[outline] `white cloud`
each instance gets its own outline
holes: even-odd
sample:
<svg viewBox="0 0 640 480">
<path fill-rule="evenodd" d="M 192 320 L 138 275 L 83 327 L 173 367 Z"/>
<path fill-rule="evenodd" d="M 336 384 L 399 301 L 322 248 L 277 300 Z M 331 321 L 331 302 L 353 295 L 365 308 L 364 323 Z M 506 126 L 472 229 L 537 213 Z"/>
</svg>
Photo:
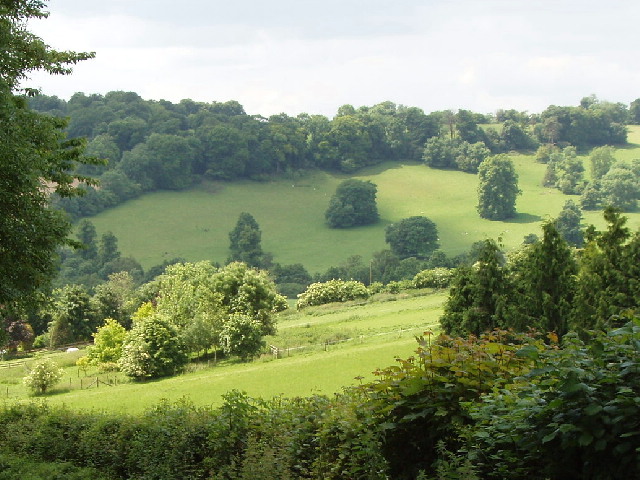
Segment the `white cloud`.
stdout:
<svg viewBox="0 0 640 480">
<path fill-rule="evenodd" d="M 177 100 L 188 97 L 200 101 L 237 99 L 248 112 L 267 115 L 284 111 L 293 115 L 303 112 L 333 115 L 341 104 L 368 105 L 387 100 L 432 110 L 463 108 L 485 112 L 507 107 L 539 112 L 550 104 L 576 104 L 581 97 L 593 93 L 606 100 L 628 102 L 639 96 L 640 67 L 632 62 L 640 37 L 635 21 L 640 13 L 640 1 L 612 0 L 607 5 L 591 0 L 541 0 L 536 2 L 455 0 L 446 2 L 407 0 L 402 2 L 342 0 L 275 0 L 271 2 L 240 0 L 232 3 L 219 0 L 183 0 L 179 7 L 167 0 L 105 1 L 51 0 L 51 17 L 34 25 L 35 31 L 56 49 L 96 50 L 97 58 L 78 65 L 73 76 L 64 78 L 34 75 L 32 83 L 43 88 L 45 93 L 68 97 L 76 91 L 103 93 L 112 90 L 132 90 L 147 98 Z"/>
</svg>

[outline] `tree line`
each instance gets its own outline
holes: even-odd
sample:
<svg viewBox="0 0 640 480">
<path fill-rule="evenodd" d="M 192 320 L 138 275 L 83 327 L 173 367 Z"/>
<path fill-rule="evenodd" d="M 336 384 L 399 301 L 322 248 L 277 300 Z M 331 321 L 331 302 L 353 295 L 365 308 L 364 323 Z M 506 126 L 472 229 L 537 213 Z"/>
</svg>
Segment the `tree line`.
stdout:
<svg viewBox="0 0 640 480">
<path fill-rule="evenodd" d="M 267 117 L 247 114 L 242 105 L 235 101 L 203 103 L 187 99 L 174 103 L 164 100 L 145 100 L 133 92 L 114 91 L 104 95 L 77 93 L 67 100 L 41 94 L 29 99 L 30 106 L 41 113 L 70 119 L 65 130 L 71 138 L 84 137 L 88 139 L 86 155 L 109 160 L 107 166 L 82 166 L 80 172 L 100 178 L 101 188 L 89 188 L 85 197 L 60 199 L 57 203 L 75 218 L 91 215 L 148 191 L 184 189 L 199 179 L 230 180 L 240 178 L 265 179 L 271 176 L 313 168 L 352 173 L 365 166 L 385 161 L 422 161 L 435 168 L 453 168 L 475 173 L 487 155 L 519 150 L 535 150 L 540 144 L 571 145 L 579 149 L 626 143 L 626 125 L 637 121 L 636 109 L 586 96 L 578 106 L 559 107 L 551 106 L 538 115 L 502 109 L 494 115 L 477 114 L 468 110 L 425 112 L 419 108 L 385 102 L 372 106 L 341 105 L 333 118 L 303 113 L 293 117 L 283 113 Z M 495 123 L 498 127 L 484 128 L 481 124 Z"/>
</svg>

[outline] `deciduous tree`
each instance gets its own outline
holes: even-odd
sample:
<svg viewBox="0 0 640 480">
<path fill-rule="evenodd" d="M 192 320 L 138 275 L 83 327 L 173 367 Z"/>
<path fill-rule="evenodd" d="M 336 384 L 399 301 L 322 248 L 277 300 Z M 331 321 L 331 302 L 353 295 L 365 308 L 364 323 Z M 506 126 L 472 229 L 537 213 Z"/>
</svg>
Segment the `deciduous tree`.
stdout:
<svg viewBox="0 0 640 480">
<path fill-rule="evenodd" d="M 61 213 L 50 208 L 48 200 L 51 190 L 62 196 L 73 196 L 82 193 L 82 187 L 77 181 L 91 183 L 90 179 L 77 175 L 76 170 L 81 163 L 97 163 L 81 156 L 85 144 L 81 139 L 67 139 L 63 131 L 67 120 L 34 112 L 27 106 L 27 96 L 35 94 L 34 89 L 22 88 L 22 84 L 32 72 L 40 70 L 53 74 L 69 74 L 71 65 L 92 57 L 91 53 L 64 52 L 53 50 L 40 38 L 27 30 L 28 20 L 47 17 L 43 2 L 38 0 L 4 1 L 0 5 L 0 128 L 0 223 L 0 304 L 19 300 L 46 284 L 55 273 L 55 253 L 58 247 L 68 242 L 70 224 Z"/>
<path fill-rule="evenodd" d="M 481 217 L 493 220 L 502 220 L 516 216 L 516 209 L 515 205 L 517 196 L 521 193 L 518 187 L 518 176 L 511 160 L 505 155 L 496 155 L 487 159 L 480 165 L 478 173 L 479 178 L 478 193 L 478 204 L 477 209 Z"/>
<path fill-rule="evenodd" d="M 438 234 L 436 225 L 429 218 L 422 216 L 413 216 L 402 220 L 386 227 L 385 232 L 385 240 L 390 246 L 392 252 L 401 258 L 414 257 L 426 258 L 434 251 L 439 248 Z"/>
<path fill-rule="evenodd" d="M 331 199 L 328 209 L 325 213 L 325 217 L 330 227 L 335 228 L 346 228 L 354 226 L 371 224 L 377 222 L 379 217 L 376 202 L 377 186 L 371 182 L 354 179 L 350 179 L 341 183 L 337 188 L 335 193 Z"/>
</svg>

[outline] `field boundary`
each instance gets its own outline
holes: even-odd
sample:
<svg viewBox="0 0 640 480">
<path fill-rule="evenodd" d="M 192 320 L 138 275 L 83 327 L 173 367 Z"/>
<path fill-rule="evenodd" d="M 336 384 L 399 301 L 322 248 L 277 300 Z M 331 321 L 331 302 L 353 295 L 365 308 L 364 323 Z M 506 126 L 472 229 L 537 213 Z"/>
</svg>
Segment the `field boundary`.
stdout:
<svg viewBox="0 0 640 480">
<path fill-rule="evenodd" d="M 400 334 L 412 331 L 423 330 L 430 325 L 422 327 L 414 327 L 406 329 L 395 330 L 386 332 L 381 332 L 369 335 L 360 335 L 357 337 L 353 337 L 337 340 L 327 340 L 322 343 L 318 343 L 289 347 L 279 347 L 270 343 L 268 346 L 274 358 L 283 358 L 285 351 L 287 357 L 290 356 L 290 351 L 303 350 L 301 349 L 323 347 L 326 352 L 331 344 L 332 345 L 349 342 L 357 340 L 363 341 L 364 339 L 369 338 L 387 335 Z"/>
</svg>

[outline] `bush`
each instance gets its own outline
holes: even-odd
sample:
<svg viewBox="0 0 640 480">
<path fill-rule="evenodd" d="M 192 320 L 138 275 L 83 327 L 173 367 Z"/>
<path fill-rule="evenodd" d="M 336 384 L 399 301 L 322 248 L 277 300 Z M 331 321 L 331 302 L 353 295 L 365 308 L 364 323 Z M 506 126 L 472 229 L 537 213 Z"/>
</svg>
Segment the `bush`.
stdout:
<svg viewBox="0 0 640 480">
<path fill-rule="evenodd" d="M 27 376 L 23 380 L 25 385 L 36 394 L 45 394 L 48 389 L 60 382 L 63 375 L 63 370 L 54 362 L 48 358 L 44 358 L 36 363 Z"/>
<path fill-rule="evenodd" d="M 97 332 L 93 334 L 94 338 L 94 345 L 87 348 L 87 356 L 90 363 L 96 365 L 106 363 L 114 363 L 118 361 L 122 354 L 122 349 L 126 334 L 125 328 L 113 319 L 110 318 L 105 320 L 105 324 L 98 328 Z"/>
<path fill-rule="evenodd" d="M 471 413 L 476 426 L 472 432 L 471 458 L 482 470 L 482 479 L 513 479 L 546 478 L 610 480 L 624 478 L 640 478 L 640 415 L 640 348 L 640 319 L 636 318 L 623 327 L 610 332 L 597 334 L 586 345 L 573 334 L 565 335 L 563 349 L 522 349 L 521 356 L 526 356 L 536 363 L 536 368 L 525 375 L 521 380 L 503 390 L 496 391 L 471 408 Z"/>
<path fill-rule="evenodd" d="M 187 363 L 188 359 L 176 328 L 167 320 L 159 314 L 154 314 L 139 321 L 127 335 L 119 363 L 121 369 L 126 375 L 137 379 L 161 377 L 174 374 L 178 371 Z"/>
<path fill-rule="evenodd" d="M 306 291 L 298 296 L 297 308 L 300 309 L 310 306 L 319 305 L 336 302 L 343 302 L 360 298 L 366 299 L 370 296 L 370 292 L 363 283 L 356 281 L 331 280 L 323 283 L 314 283 L 309 286 Z"/>
<path fill-rule="evenodd" d="M 424 270 L 415 275 L 413 282 L 414 288 L 448 288 L 452 281 L 456 270 L 442 267 Z"/>
<path fill-rule="evenodd" d="M 262 338 L 262 331 L 260 322 L 245 315 L 239 314 L 233 314 L 225 323 L 220 336 L 223 349 L 226 354 L 235 355 L 246 361 L 258 354 L 265 344 Z"/>
</svg>

